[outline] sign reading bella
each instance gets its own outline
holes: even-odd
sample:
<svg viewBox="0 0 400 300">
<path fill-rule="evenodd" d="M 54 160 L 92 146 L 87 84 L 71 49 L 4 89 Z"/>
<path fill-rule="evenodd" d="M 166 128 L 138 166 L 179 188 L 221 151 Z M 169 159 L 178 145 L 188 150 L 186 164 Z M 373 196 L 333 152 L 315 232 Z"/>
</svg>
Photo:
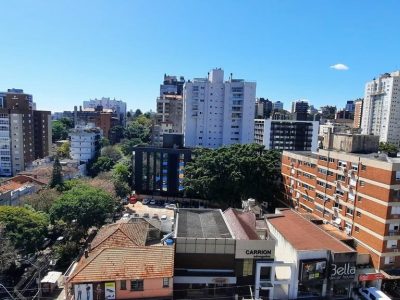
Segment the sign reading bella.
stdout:
<svg viewBox="0 0 400 300">
<path fill-rule="evenodd" d="M 353 279 L 355 278 L 356 270 L 356 266 L 355 262 L 340 262 L 331 264 L 330 279 L 335 280 L 346 280 Z"/>
<path fill-rule="evenodd" d="M 264 259 L 274 259 L 275 241 L 273 240 L 236 240 L 235 259 L 255 259 L 259 258 Z"/>
</svg>

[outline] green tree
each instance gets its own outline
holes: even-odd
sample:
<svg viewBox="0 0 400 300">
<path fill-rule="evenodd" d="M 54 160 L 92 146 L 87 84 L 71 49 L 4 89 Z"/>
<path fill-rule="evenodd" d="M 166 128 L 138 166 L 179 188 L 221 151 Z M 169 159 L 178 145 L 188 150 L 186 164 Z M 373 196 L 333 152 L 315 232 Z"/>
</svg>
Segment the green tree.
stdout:
<svg viewBox="0 0 400 300">
<path fill-rule="evenodd" d="M 131 172 L 132 174 L 131 165 L 132 165 L 128 159 L 127 161 L 123 161 L 116 164 L 113 169 L 113 179 L 116 181 L 120 181 L 125 182 L 129 184 L 131 180 Z"/>
<path fill-rule="evenodd" d="M 396 145 L 386 142 L 380 142 L 379 145 L 379 151 L 387 153 L 397 153 L 398 151 L 398 147 Z"/>
<path fill-rule="evenodd" d="M 10 268 L 15 262 L 17 258 L 17 256 L 16 251 L 11 242 L 8 238 L 5 237 L 5 231 L 4 226 L 3 227 L 0 223 L 0 274 L 10 269 Z"/>
<path fill-rule="evenodd" d="M 140 109 L 137 109 L 133 115 L 133 118 L 136 118 L 144 114 L 142 112 Z"/>
<path fill-rule="evenodd" d="M 143 145 L 147 143 L 143 143 L 141 139 L 137 138 L 133 138 L 135 139 L 124 139 L 121 144 L 121 149 L 122 153 L 126 156 L 131 156 L 135 146 L 139 145 Z"/>
<path fill-rule="evenodd" d="M 59 160 L 58 156 L 56 156 L 54 161 L 52 175 L 51 180 L 49 184 L 50 188 L 54 188 L 57 187 L 61 188 L 63 186 L 63 182 L 62 167 Z"/>
<path fill-rule="evenodd" d="M 272 195 L 276 194 L 276 181 L 279 177 L 280 155 L 277 151 L 266 151 L 263 146 L 255 144 L 249 144 L 247 145 L 234 145 L 213 150 L 209 149 L 197 149 L 194 154 L 194 159 L 185 168 L 185 173 L 184 184 L 187 194 L 196 197 L 218 201 L 226 205 L 238 205 L 242 199 L 254 198 L 260 201 L 265 201 L 270 200 Z"/>
<path fill-rule="evenodd" d="M 86 230 L 92 226 L 99 226 L 103 225 L 105 220 L 109 214 L 113 212 L 115 203 L 114 199 L 112 196 L 101 189 L 82 184 L 75 187 L 70 190 L 63 193 L 54 203 L 50 210 L 50 218 L 53 223 L 59 220 L 61 220 L 69 224 L 76 222 L 77 226 Z"/>
<path fill-rule="evenodd" d="M 125 197 L 130 194 L 130 190 L 131 191 L 129 184 L 128 186 L 128 183 L 121 181 L 114 181 L 114 187 L 116 195 L 121 198 Z"/>
<path fill-rule="evenodd" d="M 103 147 L 101 148 L 108 146 L 110 146 L 110 142 L 109 139 L 105 138 L 107 137 L 102 137 L 100 141 L 100 147 Z"/>
<path fill-rule="evenodd" d="M 140 139 L 142 143 L 149 143 L 151 138 L 151 131 L 152 123 L 151 119 L 143 115 L 140 115 L 132 122 L 128 125 L 125 131 L 125 138 L 130 139 Z"/>
<path fill-rule="evenodd" d="M 68 136 L 68 130 L 64 123 L 58 120 L 52 122 L 52 141 L 54 142 L 60 140 L 65 140 Z"/>
<path fill-rule="evenodd" d="M 25 204 L 31 206 L 34 210 L 49 213 L 51 207 L 53 203 L 60 195 L 60 193 L 55 189 L 43 189 L 38 192 L 28 196 L 24 197 L 23 202 Z"/>
<path fill-rule="evenodd" d="M 57 259 L 58 257 L 57 266 L 58 268 L 65 269 L 69 266 L 74 258 L 78 256 L 80 247 L 79 248 L 79 244 L 73 241 L 68 241 L 63 244 L 62 244 L 55 246 L 55 252 Z"/>
<path fill-rule="evenodd" d="M 124 127 L 120 125 L 115 125 L 117 126 L 113 126 L 110 130 L 111 143 L 114 144 L 119 143 L 123 138 L 125 133 L 125 129 Z"/>
<path fill-rule="evenodd" d="M 57 151 L 57 156 L 63 158 L 69 158 L 70 156 L 70 145 L 69 141 L 67 141 L 62 144 L 62 145 L 58 147 L 56 151 Z"/>
<path fill-rule="evenodd" d="M 118 147 L 114 146 L 106 146 L 101 149 L 101 157 L 106 157 L 110 158 L 115 164 L 118 161 L 122 158 L 122 154 L 120 149 Z"/>
<path fill-rule="evenodd" d="M 64 117 L 59 120 L 66 128 L 66 129 L 70 129 L 74 127 L 73 120 L 69 118 Z"/>
<path fill-rule="evenodd" d="M 36 250 L 42 243 L 47 233 L 48 219 L 46 214 L 24 207 L 4 206 L 0 206 L 0 219 L 5 229 L 5 237 L 9 238 L 14 247 L 23 251 L 30 253 Z"/>
<path fill-rule="evenodd" d="M 110 171 L 113 167 L 115 163 L 110 157 L 101 156 L 96 159 L 97 160 L 92 160 L 92 161 L 88 163 L 87 168 L 88 174 L 93 177 L 97 176 L 99 173 L 104 172 Z"/>
</svg>

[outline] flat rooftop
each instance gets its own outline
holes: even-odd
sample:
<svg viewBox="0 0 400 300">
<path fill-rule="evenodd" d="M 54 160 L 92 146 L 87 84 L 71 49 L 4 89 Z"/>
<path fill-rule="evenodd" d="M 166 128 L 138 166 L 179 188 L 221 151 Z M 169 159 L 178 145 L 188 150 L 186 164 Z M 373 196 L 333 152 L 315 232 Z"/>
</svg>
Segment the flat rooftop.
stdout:
<svg viewBox="0 0 400 300">
<path fill-rule="evenodd" d="M 179 209 L 177 216 L 177 222 L 176 235 L 177 237 L 192 238 L 233 238 L 229 229 L 222 214 L 222 211 L 218 209 Z"/>
<path fill-rule="evenodd" d="M 355 250 L 343 243 L 300 215 L 292 210 L 288 209 L 281 209 L 280 213 L 268 216 L 267 221 L 297 250 L 330 250 L 337 253 L 342 253 L 355 252 Z"/>
</svg>

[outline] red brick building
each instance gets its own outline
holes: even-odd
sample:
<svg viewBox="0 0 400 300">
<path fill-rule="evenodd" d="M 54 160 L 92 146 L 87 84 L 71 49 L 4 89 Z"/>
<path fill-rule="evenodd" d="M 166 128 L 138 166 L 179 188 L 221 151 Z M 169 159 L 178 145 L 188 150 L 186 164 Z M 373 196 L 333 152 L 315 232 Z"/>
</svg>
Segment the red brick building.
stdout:
<svg viewBox="0 0 400 300">
<path fill-rule="evenodd" d="M 355 247 L 359 253 L 369 252 L 371 261 L 375 269 L 389 272 L 400 267 L 400 256 L 398 239 L 400 239 L 400 159 L 388 157 L 382 154 L 359 154 L 322 150 L 317 153 L 305 152 L 283 152 L 281 169 L 284 189 L 284 200 L 298 211 L 310 213 L 334 225 L 353 238 Z"/>
</svg>

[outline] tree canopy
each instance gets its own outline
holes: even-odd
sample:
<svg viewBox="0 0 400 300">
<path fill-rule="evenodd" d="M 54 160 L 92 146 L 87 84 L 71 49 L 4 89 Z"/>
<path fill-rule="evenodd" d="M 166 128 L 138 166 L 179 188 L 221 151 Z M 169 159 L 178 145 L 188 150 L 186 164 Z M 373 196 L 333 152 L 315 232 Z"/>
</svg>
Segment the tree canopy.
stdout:
<svg viewBox="0 0 400 300">
<path fill-rule="evenodd" d="M 68 130 L 64 123 L 63 123 L 59 120 L 57 120 L 52 122 L 52 138 L 53 142 L 60 140 L 65 140 L 68 136 Z"/>
<path fill-rule="evenodd" d="M 27 252 L 33 252 L 41 245 L 47 232 L 48 220 L 46 214 L 24 207 L 6 206 L 0 206 L 0 219 L 4 228 L 5 236 L 9 238 L 14 247 Z"/>
<path fill-rule="evenodd" d="M 61 165 L 58 156 L 56 156 L 54 161 L 52 173 L 52 176 L 49 184 L 50 188 L 54 188 L 57 187 L 61 188 L 63 184 L 62 166 Z"/>
<path fill-rule="evenodd" d="M 227 147 L 222 147 L 214 150 L 210 149 L 195 149 L 193 161 L 187 164 L 185 168 L 185 173 L 184 184 L 186 192 L 190 196 L 217 201 L 227 205 L 233 205 L 238 204 L 241 200 L 249 198 L 254 198 L 260 201 L 270 201 L 275 189 L 275 184 L 276 180 L 279 176 L 280 156 L 279 152 L 264 150 L 264 146 L 253 144 L 246 145 L 234 145 Z"/>
<path fill-rule="evenodd" d="M 71 224 L 75 219 L 77 226 L 87 229 L 93 226 L 99 226 L 103 224 L 108 214 L 113 212 L 115 202 L 113 197 L 108 193 L 98 188 L 83 184 L 78 185 L 63 193 L 54 203 L 50 210 L 50 215 L 51 221 L 62 220 Z"/>
<path fill-rule="evenodd" d="M 55 189 L 43 189 L 31 195 L 24 197 L 23 202 L 25 204 L 30 206 L 37 211 L 41 211 L 47 213 L 49 213 L 51 207 L 53 203 L 60 195 L 60 193 Z"/>
<path fill-rule="evenodd" d="M 379 145 L 379 151 L 389 153 L 394 153 L 398 152 L 398 147 L 396 145 L 386 142 L 380 142 Z"/>
</svg>

